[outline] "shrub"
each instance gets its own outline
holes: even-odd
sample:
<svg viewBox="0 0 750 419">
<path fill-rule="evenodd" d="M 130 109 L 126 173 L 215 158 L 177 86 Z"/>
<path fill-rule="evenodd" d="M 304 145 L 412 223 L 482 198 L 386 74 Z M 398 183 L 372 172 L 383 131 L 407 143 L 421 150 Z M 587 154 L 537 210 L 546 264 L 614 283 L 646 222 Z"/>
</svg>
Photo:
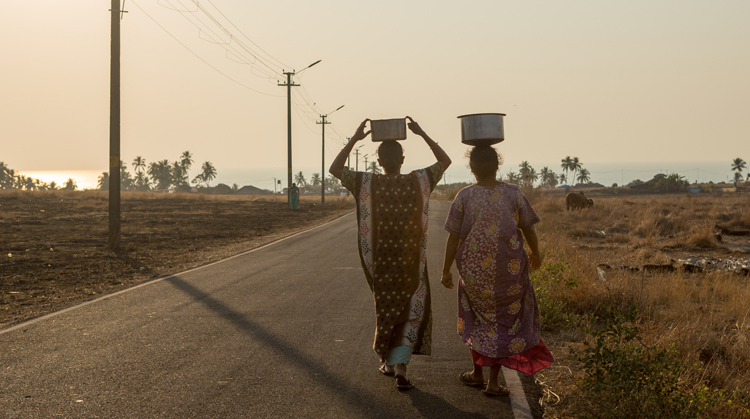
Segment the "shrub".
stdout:
<svg viewBox="0 0 750 419">
<path fill-rule="evenodd" d="M 572 313 L 570 308 L 565 300 L 560 298 L 559 291 L 565 288 L 570 289 L 576 287 L 576 277 L 572 272 L 569 265 L 564 262 L 544 262 L 541 268 L 532 274 L 532 281 L 535 288 L 542 324 L 542 329 L 546 331 L 555 331 L 574 326 L 578 320 L 578 316 Z"/>
<path fill-rule="evenodd" d="M 585 330 L 594 339 L 587 341 L 585 348 L 574 358 L 580 362 L 584 373 L 582 387 L 586 393 L 585 399 L 593 401 L 583 406 L 582 416 L 589 418 L 690 418 L 712 417 L 711 411 L 730 411 L 738 417 L 747 417 L 747 409 L 741 406 L 743 402 L 735 394 L 720 390 L 711 390 L 703 384 L 693 389 L 686 380 L 693 368 L 685 365 L 674 348 L 660 349 L 655 346 L 647 346 L 639 339 L 639 330 L 636 324 L 638 313 L 637 304 L 633 304 L 628 312 L 624 313 L 602 306 L 602 327 L 597 331 Z"/>
</svg>

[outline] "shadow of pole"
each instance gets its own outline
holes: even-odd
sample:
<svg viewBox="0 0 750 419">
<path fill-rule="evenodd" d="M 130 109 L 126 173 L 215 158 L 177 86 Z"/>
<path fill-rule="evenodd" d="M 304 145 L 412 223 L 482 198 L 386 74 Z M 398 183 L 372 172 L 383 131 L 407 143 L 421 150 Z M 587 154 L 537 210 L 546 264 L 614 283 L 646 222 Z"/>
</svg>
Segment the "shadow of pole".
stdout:
<svg viewBox="0 0 750 419">
<path fill-rule="evenodd" d="M 345 377 L 340 377 L 327 370 L 323 364 L 319 363 L 254 322 L 245 318 L 242 314 L 231 309 L 218 300 L 191 285 L 177 276 L 173 276 L 164 280 L 203 304 L 208 308 L 232 323 L 238 329 L 252 337 L 260 340 L 301 369 L 306 371 L 316 381 L 341 395 L 341 399 L 361 412 L 363 417 L 397 417 L 398 415 L 395 411 L 389 410 L 387 405 L 376 402 L 364 392 L 356 388 L 352 382 L 343 387 L 335 384 L 345 381 Z"/>
</svg>

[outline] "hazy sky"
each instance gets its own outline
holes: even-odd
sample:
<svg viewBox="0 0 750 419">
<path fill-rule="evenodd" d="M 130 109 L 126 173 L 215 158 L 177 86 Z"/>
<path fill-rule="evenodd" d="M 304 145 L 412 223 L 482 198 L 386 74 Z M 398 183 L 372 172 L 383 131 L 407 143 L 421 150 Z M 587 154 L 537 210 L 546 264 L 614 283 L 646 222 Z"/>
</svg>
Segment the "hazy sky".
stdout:
<svg viewBox="0 0 750 419">
<path fill-rule="evenodd" d="M 389 1 L 367 2 L 347 0 L 291 1 L 204 0 L 199 2 L 233 37 L 228 36 L 191 0 L 126 0 L 122 32 L 122 156 L 128 163 L 139 154 L 149 161 L 177 158 L 183 150 L 191 150 L 198 164 L 209 159 L 218 168 L 271 168 L 286 174 L 286 88 L 277 86 L 283 71 L 298 70 L 317 60 L 323 61 L 294 78 L 305 89 L 294 87 L 293 154 L 295 168 L 321 167 L 320 115 L 346 105 L 328 118 L 335 125 L 326 127 L 326 168 L 362 119 L 411 116 L 462 166 L 465 147 L 461 144 L 458 115 L 485 112 L 506 112 L 506 141 L 499 147 L 510 166 L 526 159 L 535 165 L 557 162 L 567 155 L 577 156 L 585 163 L 648 161 L 729 161 L 738 156 L 750 161 L 750 1 L 738 1 Z M 105 0 L 4 0 L 0 2 L 0 159 L 14 169 L 108 169 L 110 2 Z M 417 136 L 405 140 L 407 166 L 412 168 L 433 162 L 430 151 Z M 374 154 L 375 144 L 364 141 L 363 153 Z M 255 60 L 241 45 L 254 49 Z M 305 102 L 305 97 L 317 104 L 314 110 Z"/>
</svg>

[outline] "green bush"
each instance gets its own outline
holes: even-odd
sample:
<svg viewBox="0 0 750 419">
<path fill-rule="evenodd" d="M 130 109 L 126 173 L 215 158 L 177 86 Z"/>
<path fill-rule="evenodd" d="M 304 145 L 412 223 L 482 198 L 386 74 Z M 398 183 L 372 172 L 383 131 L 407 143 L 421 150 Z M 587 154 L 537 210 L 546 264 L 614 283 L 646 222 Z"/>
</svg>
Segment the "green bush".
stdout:
<svg viewBox="0 0 750 419">
<path fill-rule="evenodd" d="M 574 326 L 578 320 L 578 316 L 570 312 L 568 305 L 563 299 L 559 298 L 559 290 L 566 288 L 574 288 L 576 285 L 576 277 L 572 272 L 569 265 L 564 262 L 558 262 L 554 263 L 545 261 L 540 269 L 532 273 L 532 282 L 534 286 L 537 298 L 542 324 L 542 330 L 547 331 L 555 331 Z"/>
<path fill-rule="evenodd" d="M 679 419 L 714 417 L 713 411 L 731 412 L 732 417 L 747 417 L 747 409 L 734 393 L 728 393 L 723 390 L 711 390 L 702 384 L 695 388 L 685 381 L 691 367 L 685 365 L 674 348 L 664 349 L 643 345 L 638 336 L 639 332 L 636 322 L 638 312 L 637 307 L 634 303 L 626 314 L 603 306 L 602 327 L 597 331 L 585 331 L 594 338 L 586 343 L 586 347 L 574 357 L 582 363 L 584 399 L 588 400 L 581 412 L 581 418 L 672 418 Z"/>
</svg>

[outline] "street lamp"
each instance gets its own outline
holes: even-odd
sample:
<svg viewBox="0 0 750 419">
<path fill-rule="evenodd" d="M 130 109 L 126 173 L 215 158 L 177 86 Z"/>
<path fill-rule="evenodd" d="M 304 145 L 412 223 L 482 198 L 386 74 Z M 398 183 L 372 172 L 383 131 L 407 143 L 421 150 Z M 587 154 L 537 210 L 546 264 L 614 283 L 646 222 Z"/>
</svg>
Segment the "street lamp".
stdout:
<svg viewBox="0 0 750 419">
<path fill-rule="evenodd" d="M 291 196 L 289 191 L 290 191 L 292 183 L 292 140 L 291 117 L 291 87 L 298 86 L 300 84 L 294 84 L 291 77 L 321 62 L 323 60 L 319 60 L 304 68 L 298 72 L 293 71 L 282 73 L 287 76 L 287 83 L 280 83 L 277 85 L 287 87 L 288 123 L 288 184 L 287 191 L 288 202 L 290 202 Z"/>
<path fill-rule="evenodd" d="M 321 116 L 322 121 L 316 123 L 322 125 L 322 159 L 321 182 L 321 204 L 324 205 L 325 201 L 325 157 L 325 125 L 331 123 L 326 121 L 326 117 L 331 114 L 339 110 L 344 107 L 344 104 L 335 110 L 327 114 Z"/>
</svg>

